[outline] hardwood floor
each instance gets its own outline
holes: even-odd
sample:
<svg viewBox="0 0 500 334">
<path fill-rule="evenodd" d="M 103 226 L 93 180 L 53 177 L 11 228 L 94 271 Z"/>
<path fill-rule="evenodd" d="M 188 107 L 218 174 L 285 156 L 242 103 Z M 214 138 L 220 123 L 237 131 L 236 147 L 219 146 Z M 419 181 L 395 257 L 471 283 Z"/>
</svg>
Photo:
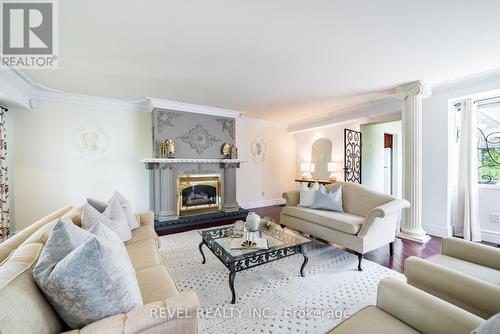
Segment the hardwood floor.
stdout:
<svg viewBox="0 0 500 334">
<path fill-rule="evenodd" d="M 441 238 L 432 236 L 430 241 L 424 245 L 410 241 L 396 238 L 394 245 L 394 254 L 391 258 L 389 254 L 389 246 L 380 248 L 366 254 L 365 254 L 364 258 L 396 271 L 403 273 L 404 271 L 404 262 L 407 257 L 412 256 L 416 256 L 422 258 L 426 258 L 439 253 L 441 249 Z M 281 206 L 271 206 L 269 207 L 251 209 L 261 216 L 271 216 L 279 224 L 280 213 L 283 207 Z"/>
</svg>

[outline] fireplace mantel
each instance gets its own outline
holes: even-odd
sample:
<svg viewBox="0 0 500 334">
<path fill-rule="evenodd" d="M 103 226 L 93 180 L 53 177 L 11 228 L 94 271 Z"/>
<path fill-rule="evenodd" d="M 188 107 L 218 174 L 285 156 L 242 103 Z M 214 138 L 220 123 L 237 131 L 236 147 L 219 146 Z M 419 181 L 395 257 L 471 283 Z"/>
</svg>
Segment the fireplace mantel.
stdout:
<svg viewBox="0 0 500 334">
<path fill-rule="evenodd" d="M 238 159 L 194 159 L 196 158 L 190 159 L 184 159 L 186 158 L 181 159 L 171 158 L 172 159 L 164 158 L 147 158 L 140 161 L 146 164 L 154 163 L 159 164 L 202 164 L 202 163 L 207 164 L 215 164 L 219 163 L 226 164 L 234 164 L 245 163 L 249 161 Z"/>
<path fill-rule="evenodd" d="M 221 192 L 222 212 L 234 212 L 240 210 L 236 197 L 236 170 L 241 166 L 239 164 L 249 162 L 241 159 L 223 159 L 171 158 L 147 158 L 140 160 L 150 172 L 150 208 L 155 214 L 155 219 L 161 222 L 174 221 L 178 221 L 177 210 L 177 178 L 182 175 L 220 174 L 222 183 Z"/>
</svg>

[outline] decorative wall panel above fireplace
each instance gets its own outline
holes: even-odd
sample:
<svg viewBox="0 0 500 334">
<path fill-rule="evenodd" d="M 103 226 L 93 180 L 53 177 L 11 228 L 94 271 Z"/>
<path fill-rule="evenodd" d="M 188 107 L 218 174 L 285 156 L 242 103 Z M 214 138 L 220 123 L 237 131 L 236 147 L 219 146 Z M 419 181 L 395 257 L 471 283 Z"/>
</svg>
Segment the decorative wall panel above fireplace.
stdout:
<svg viewBox="0 0 500 334">
<path fill-rule="evenodd" d="M 176 158 L 215 158 L 220 157 L 220 148 L 223 143 L 235 144 L 235 119 L 226 117 L 194 113 L 183 112 L 161 109 L 154 109 L 152 113 L 153 133 L 153 140 L 155 144 L 155 156 L 159 156 L 157 150 L 158 143 L 162 142 L 166 139 L 173 139 L 177 147 Z"/>
</svg>

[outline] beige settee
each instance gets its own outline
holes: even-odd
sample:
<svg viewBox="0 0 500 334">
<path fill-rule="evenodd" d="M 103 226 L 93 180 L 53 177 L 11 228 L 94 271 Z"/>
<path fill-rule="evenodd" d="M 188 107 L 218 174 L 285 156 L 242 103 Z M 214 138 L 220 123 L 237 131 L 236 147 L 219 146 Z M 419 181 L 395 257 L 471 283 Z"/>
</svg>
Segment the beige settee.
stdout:
<svg viewBox="0 0 500 334">
<path fill-rule="evenodd" d="M 500 249 L 482 244 L 471 242 L 456 238 L 448 237 L 442 239 L 442 252 L 425 260 L 414 257 L 408 258 L 405 262 L 405 273 L 408 283 L 485 319 L 489 318 L 500 311 Z"/>
<path fill-rule="evenodd" d="M 362 185 L 348 182 L 338 182 L 325 188 L 330 191 L 334 187 L 342 186 L 343 212 L 319 210 L 299 206 L 300 191 L 292 191 L 284 193 L 282 197 L 286 199 L 286 205 L 280 214 L 280 224 L 293 229 L 345 247 L 354 251 L 359 257 L 358 269 L 361 270 L 361 261 L 364 254 L 389 243 L 392 256 L 398 217 L 401 215 L 401 210 L 410 206 L 408 201 L 374 191 Z"/>
<path fill-rule="evenodd" d="M 132 238 L 125 245 L 136 273 L 143 300 L 144 306 L 124 314 L 118 314 L 95 322 L 81 329 L 71 331 L 72 334 L 101 333 L 197 333 L 197 321 L 194 313 L 186 316 L 185 312 L 193 312 L 198 305 L 197 296 L 193 293 L 180 293 L 166 268 L 162 263 L 158 250 L 159 240 L 154 230 L 154 217 L 152 213 L 136 214 L 141 226 L 132 232 Z M 57 219 L 63 216 L 70 219 L 79 226 L 82 207 L 72 208 L 66 207 L 44 218 L 18 233 L 0 245 L 0 333 L 58 333 L 68 330 L 37 286 L 32 275 L 32 270 Z M 176 309 L 172 311 L 166 309 Z"/>
<path fill-rule="evenodd" d="M 331 334 L 414 334 L 418 333 L 433 334 L 469 334 L 480 325 L 484 320 L 458 307 L 398 280 L 391 278 L 386 278 L 379 283 L 377 299 L 377 306 L 369 306 L 356 313 L 328 333 Z"/>
</svg>

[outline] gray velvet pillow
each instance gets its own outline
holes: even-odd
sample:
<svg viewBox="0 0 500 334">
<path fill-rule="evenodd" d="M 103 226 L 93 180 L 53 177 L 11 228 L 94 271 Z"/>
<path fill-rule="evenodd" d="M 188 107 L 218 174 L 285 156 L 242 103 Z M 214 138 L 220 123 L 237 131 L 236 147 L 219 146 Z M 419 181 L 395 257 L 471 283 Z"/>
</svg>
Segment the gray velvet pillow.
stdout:
<svg viewBox="0 0 500 334">
<path fill-rule="evenodd" d="M 34 279 L 55 310 L 71 329 L 81 328 L 100 319 L 120 313 L 124 313 L 142 305 L 142 299 L 136 277 L 127 254 L 120 251 L 108 241 L 103 238 L 99 238 L 67 221 L 60 220 L 50 235 L 37 263 L 33 271 Z"/>
<path fill-rule="evenodd" d="M 89 198 L 87 199 L 87 203 L 97 210 L 98 212 L 103 213 L 106 209 L 108 205 L 107 203 L 95 199 Z"/>
<path fill-rule="evenodd" d="M 342 199 L 342 190 L 340 186 L 334 189 L 329 193 L 324 186 L 321 186 L 319 190 L 315 194 L 313 202 L 311 206 L 312 209 L 316 209 L 327 210 L 332 211 L 343 212 Z"/>
<path fill-rule="evenodd" d="M 486 321 L 479 327 L 473 331 L 472 332 L 471 334 L 496 334 L 500 333 L 500 313 L 497 313 L 491 317 Z"/>
</svg>

